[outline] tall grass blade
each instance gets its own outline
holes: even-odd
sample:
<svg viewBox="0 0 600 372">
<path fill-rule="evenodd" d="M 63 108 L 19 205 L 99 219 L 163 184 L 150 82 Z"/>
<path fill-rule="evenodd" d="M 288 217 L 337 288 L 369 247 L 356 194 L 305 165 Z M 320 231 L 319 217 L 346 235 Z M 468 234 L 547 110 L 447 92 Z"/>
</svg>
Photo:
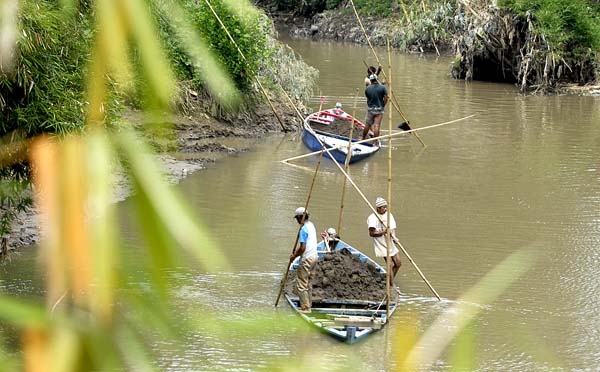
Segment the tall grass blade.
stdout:
<svg viewBox="0 0 600 372">
<path fill-rule="evenodd" d="M 163 1 L 156 1 L 162 13 L 172 22 L 176 34 L 182 47 L 192 60 L 194 67 L 204 78 L 205 83 L 209 89 L 220 102 L 227 107 L 234 106 L 239 103 L 241 98 L 232 79 L 225 71 L 214 56 L 210 51 L 205 41 L 199 37 L 193 25 L 188 21 L 182 8 L 174 1 L 167 0 Z"/>
<path fill-rule="evenodd" d="M 129 131 L 122 131 L 117 138 L 117 144 L 131 168 L 132 177 L 146 196 L 151 207 L 164 223 L 164 227 L 182 247 L 200 262 L 206 268 L 210 270 L 227 268 L 228 264 L 223 254 L 218 250 L 217 245 L 205 228 L 195 223 L 192 213 L 174 190 L 170 189 L 161 177 L 161 173 L 155 163 L 147 147 Z"/>
</svg>

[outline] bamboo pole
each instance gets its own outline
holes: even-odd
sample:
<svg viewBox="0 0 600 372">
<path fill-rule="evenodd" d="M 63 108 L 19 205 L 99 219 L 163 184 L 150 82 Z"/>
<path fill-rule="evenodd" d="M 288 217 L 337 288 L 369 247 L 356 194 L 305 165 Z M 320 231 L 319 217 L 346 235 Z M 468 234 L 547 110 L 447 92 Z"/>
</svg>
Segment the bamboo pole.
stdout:
<svg viewBox="0 0 600 372">
<path fill-rule="evenodd" d="M 208 6 L 215 17 L 227 35 L 230 40 L 236 48 L 238 52 L 244 61 L 244 62 L 248 62 L 245 56 L 229 32 L 227 28 L 222 21 L 208 0 L 205 0 L 205 2 Z M 256 75 L 254 77 L 256 81 L 259 86 L 261 91 L 267 100 L 281 127 L 285 133 L 286 129 L 281 118 L 278 113 L 275 109 L 272 102 L 269 97 L 260 81 Z"/>
<path fill-rule="evenodd" d="M 403 0 L 400 0 L 401 6 L 402 8 L 406 18 L 409 25 L 411 24 L 411 21 L 409 15 L 407 11 L 404 3 Z"/>
<path fill-rule="evenodd" d="M 351 152 L 353 133 L 355 125 L 355 120 L 356 108 L 358 96 L 358 89 L 356 89 L 355 97 L 353 105 L 352 120 L 350 120 L 350 131 L 348 144 L 347 151 L 347 155 L 345 161 L 345 171 L 349 174 L 349 162 L 351 157 L 352 151 Z M 342 216 L 343 214 L 346 185 L 346 179 L 344 178 L 342 189 L 339 216 L 338 220 L 337 229 L 338 235 L 341 234 Z"/>
<path fill-rule="evenodd" d="M 446 122 L 436 124 L 424 127 L 413 129 L 406 131 L 393 133 L 354 142 L 355 145 L 375 140 L 376 139 L 381 139 L 390 137 L 394 137 L 417 131 L 425 130 L 443 126 L 451 124 L 471 118 L 475 116 L 474 114 L 468 116 Z M 326 150 L 319 150 L 313 152 L 281 160 L 281 162 L 286 163 L 293 160 L 296 160 L 318 154 Z M 343 145 L 338 145 L 330 148 L 330 150 L 340 149 Z"/>
<path fill-rule="evenodd" d="M 430 283 L 425 276 L 418 267 L 413 261 L 411 256 L 408 253 L 401 243 L 399 241 L 394 244 L 397 244 L 409 261 L 414 267 L 423 280 L 436 297 L 441 302 L 441 298 L 437 292 Z"/>
<path fill-rule="evenodd" d="M 322 107 L 324 102 L 324 96 L 323 98 L 322 93 L 320 90 L 319 93 L 320 99 L 319 97 L 320 103 L 319 108 L 319 112 L 322 111 Z"/>
<path fill-rule="evenodd" d="M 386 321 L 389 321 L 390 301 L 391 294 L 390 293 L 393 276 L 391 272 L 391 259 L 390 255 L 391 239 L 391 229 L 388 228 L 386 232 L 386 270 L 387 274 L 386 287 Z M 392 138 L 388 136 L 388 162 L 387 197 L 388 208 L 387 209 L 387 215 L 388 227 L 390 224 L 391 219 L 392 195 L 391 191 L 392 187 Z M 392 79 L 391 58 L 389 38 L 388 40 L 386 37 L 388 57 L 388 67 L 390 74 L 388 82 L 389 82 L 390 95 L 393 94 L 392 85 Z M 390 133 L 392 128 L 392 118 L 393 110 L 388 110 L 388 114 L 389 118 L 388 123 Z"/>
<path fill-rule="evenodd" d="M 307 212 L 313 189 L 322 158 L 322 153 L 318 160 L 312 180 L 311 185 L 304 208 L 305 210 L 301 220 L 300 226 L 296 235 L 296 238 L 292 248 L 292 253 L 294 252 L 299 239 L 299 234 L 306 217 Z M 282 293 L 286 283 L 290 267 L 292 263 L 292 260 L 289 260 L 286 269 L 284 273 L 276 300 L 274 306 L 277 307 Z"/>
</svg>

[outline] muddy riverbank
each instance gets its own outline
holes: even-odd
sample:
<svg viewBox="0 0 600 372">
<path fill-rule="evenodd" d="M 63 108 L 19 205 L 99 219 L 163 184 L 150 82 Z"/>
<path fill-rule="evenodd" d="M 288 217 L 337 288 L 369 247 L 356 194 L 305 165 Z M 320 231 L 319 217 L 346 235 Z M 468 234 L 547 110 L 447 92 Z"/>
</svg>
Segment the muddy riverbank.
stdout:
<svg viewBox="0 0 600 372">
<path fill-rule="evenodd" d="M 163 171 L 164 178 L 168 183 L 176 184 L 189 175 L 204 168 L 221 157 L 237 154 L 249 150 L 245 148 L 233 147 L 224 143 L 228 139 L 236 137 L 241 138 L 257 138 L 274 133 L 297 131 L 301 123 L 294 109 L 285 102 L 276 102 L 283 126 L 266 103 L 258 106 L 254 109 L 236 114 L 229 114 L 219 119 L 209 114 L 200 102 L 189 105 L 185 113 L 179 113 L 172 116 L 173 143 L 167 147 L 176 149 L 171 152 L 157 152 L 156 159 Z M 40 231 L 38 225 L 38 211 L 32 206 L 25 212 L 20 213 L 13 225 L 13 230 L 7 237 L 8 250 L 35 245 L 40 240 Z M 125 200 L 132 192 L 127 174 L 123 169 L 115 169 L 114 174 L 113 203 Z M 122 115 L 125 120 L 141 127 L 141 113 L 129 111 Z M 300 105 L 299 110 L 305 113 L 306 109 Z M 153 140 L 147 136 L 148 141 L 153 146 Z"/>
</svg>

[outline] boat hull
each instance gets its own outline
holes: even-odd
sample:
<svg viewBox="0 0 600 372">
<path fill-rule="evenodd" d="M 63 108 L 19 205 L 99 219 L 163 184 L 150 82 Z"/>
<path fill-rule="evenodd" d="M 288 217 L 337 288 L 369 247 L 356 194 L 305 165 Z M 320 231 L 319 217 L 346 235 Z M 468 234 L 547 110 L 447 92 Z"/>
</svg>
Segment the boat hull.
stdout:
<svg viewBox="0 0 600 372">
<path fill-rule="evenodd" d="M 332 159 L 344 165 L 347 157 L 349 141 L 353 143 L 350 148 L 351 154 L 349 163 L 353 163 L 368 158 L 377 152 L 380 148 L 369 143 L 363 143 L 357 144 L 358 140 L 354 139 L 350 141 L 348 137 L 315 129 L 311 127 L 311 122 L 327 125 L 325 112 L 320 112 L 309 115 L 305 120 L 303 129 L 302 138 L 303 143 L 312 151 L 320 151 L 322 148 L 322 142 L 329 151 L 324 153 L 325 157 Z M 365 126 L 356 120 L 354 121 L 357 127 L 361 128 Z M 332 114 L 327 112 L 328 116 Z"/>
<path fill-rule="evenodd" d="M 349 344 L 353 344 L 382 329 L 386 325 L 387 316 L 384 302 L 359 300 L 321 299 L 313 301 L 311 313 L 307 314 L 300 312 L 299 298 L 285 294 L 286 299 L 294 311 L 310 324 L 319 330 L 339 340 Z M 346 248 L 362 261 L 374 266 L 378 272 L 385 273 L 385 269 L 361 252 L 341 240 L 336 247 L 336 251 Z M 326 252 L 325 245 L 322 241 L 318 247 L 319 261 L 323 260 Z M 290 271 L 297 270 L 300 259 L 296 259 L 290 267 Z M 390 317 L 396 309 L 396 304 L 390 304 Z"/>
</svg>

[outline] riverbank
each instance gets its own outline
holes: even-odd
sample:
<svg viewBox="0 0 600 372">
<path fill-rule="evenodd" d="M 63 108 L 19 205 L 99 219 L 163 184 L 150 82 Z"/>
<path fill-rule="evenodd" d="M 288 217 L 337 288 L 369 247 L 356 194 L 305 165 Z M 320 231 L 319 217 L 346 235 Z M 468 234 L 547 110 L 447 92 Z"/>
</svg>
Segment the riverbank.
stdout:
<svg viewBox="0 0 600 372">
<path fill-rule="evenodd" d="M 223 157 L 241 153 L 248 150 L 247 148 L 233 147 L 224 143 L 230 138 L 260 138 L 266 135 L 298 130 L 300 121 L 293 107 L 280 100 L 275 105 L 283 122 L 283 128 L 267 103 L 260 104 L 252 110 L 231 115 L 224 119 L 218 119 L 210 115 L 197 104 L 190 104 L 186 113 L 174 114 L 172 118 L 173 143 L 163 146 L 176 150 L 168 152 L 157 152 L 155 156 L 163 171 L 164 180 L 171 184 L 176 184 L 191 174 L 206 168 L 210 164 Z M 38 226 L 38 211 L 33 207 L 19 214 L 11 233 L 7 235 L 7 244 L 9 250 L 36 245 L 40 239 L 40 230 Z M 121 202 L 133 194 L 129 179 L 124 169 L 115 169 L 114 174 L 113 203 Z M 122 114 L 122 119 L 136 126 L 142 126 L 141 112 L 128 111 Z M 152 147 L 158 146 L 154 139 L 145 137 Z M 307 110 L 301 105 L 298 109 L 303 113 Z"/>
<path fill-rule="evenodd" d="M 590 40 L 580 40 L 571 32 L 567 15 L 560 13 L 553 16 L 558 23 L 563 22 L 565 38 L 572 38 L 572 48 L 546 34 L 545 19 L 537 18 L 532 12 L 479 2 L 466 3 L 459 1 L 453 2 L 432 3 L 428 5 L 413 3 L 411 8 L 393 8 L 387 16 L 361 15 L 364 32 L 350 5 L 342 5 L 334 9 L 322 10 L 313 9 L 314 13 L 300 14 L 292 8 L 283 13 L 272 5 L 264 5 L 279 28 L 286 31 L 292 38 L 308 38 L 316 40 L 333 40 L 357 43 L 367 45 L 366 33 L 372 46 L 385 46 L 388 40 L 392 48 L 409 53 L 432 53 L 455 56 L 448 68 L 455 79 L 510 83 L 518 87 L 522 94 L 600 96 L 600 67 L 598 49 L 587 45 Z M 581 18 L 593 17 L 594 12 L 581 10 Z M 592 39 L 593 31 L 586 31 L 586 37 Z M 579 26 L 585 28 L 585 23 L 582 19 Z"/>
</svg>

